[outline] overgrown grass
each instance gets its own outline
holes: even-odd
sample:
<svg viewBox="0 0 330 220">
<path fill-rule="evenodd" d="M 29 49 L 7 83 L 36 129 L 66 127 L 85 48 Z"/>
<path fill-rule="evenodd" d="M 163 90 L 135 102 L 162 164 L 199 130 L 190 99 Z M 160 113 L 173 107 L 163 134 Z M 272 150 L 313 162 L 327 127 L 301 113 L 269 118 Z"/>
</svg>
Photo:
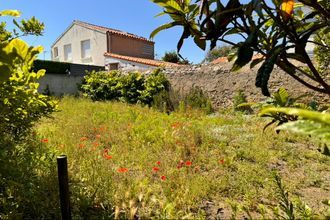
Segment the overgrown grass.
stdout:
<svg viewBox="0 0 330 220">
<path fill-rule="evenodd" d="M 273 176 L 274 170 L 282 176 L 285 186 L 294 200 L 299 198 L 307 203 L 319 217 L 326 215 L 327 209 L 320 201 L 330 198 L 329 164 L 330 159 L 317 151 L 317 146 L 306 139 L 282 132 L 278 135 L 270 129 L 265 132 L 261 131 L 267 121 L 253 116 L 248 116 L 238 113 L 221 112 L 208 116 L 201 112 L 193 110 L 179 113 L 166 114 L 155 111 L 147 107 L 117 103 L 92 102 L 88 100 L 65 97 L 60 103 L 60 112 L 53 114 L 54 118 L 43 120 L 37 128 L 40 138 L 49 140 L 44 145 L 59 155 L 68 154 L 70 181 L 71 199 L 74 215 L 82 217 L 125 217 L 190 218 L 221 217 L 228 218 L 232 215 L 231 207 L 240 207 L 258 218 L 266 211 L 261 206 L 265 208 L 269 219 L 273 210 L 277 206 L 276 185 Z"/>
</svg>

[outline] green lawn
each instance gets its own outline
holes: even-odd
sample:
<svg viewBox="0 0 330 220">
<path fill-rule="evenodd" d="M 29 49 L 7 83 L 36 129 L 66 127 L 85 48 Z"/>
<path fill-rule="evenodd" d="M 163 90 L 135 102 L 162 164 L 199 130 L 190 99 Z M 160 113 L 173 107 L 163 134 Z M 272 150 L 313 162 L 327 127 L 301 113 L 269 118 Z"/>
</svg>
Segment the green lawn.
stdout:
<svg viewBox="0 0 330 220">
<path fill-rule="evenodd" d="M 308 139 L 283 132 L 277 135 L 271 127 L 263 133 L 263 127 L 269 121 L 252 115 L 244 115 L 227 111 L 218 112 L 213 115 L 207 115 L 195 110 L 167 115 L 146 107 L 116 103 L 93 102 L 83 99 L 65 98 L 59 104 L 60 112 L 53 114 L 53 118 L 43 120 L 37 127 L 37 133 L 44 145 L 57 155 L 64 154 L 68 155 L 72 209 L 75 216 L 122 217 L 190 218 L 223 217 L 228 218 L 238 209 L 237 216 L 248 216 L 247 211 L 254 217 L 261 218 L 262 212 L 268 218 L 273 217 L 273 210 L 278 204 L 277 190 L 273 174 L 276 170 L 280 175 L 292 201 L 299 206 L 299 201 L 303 201 L 320 217 L 325 216 L 329 211 L 322 201 L 330 198 L 330 159 L 317 151 L 318 145 L 314 144 Z"/>
</svg>

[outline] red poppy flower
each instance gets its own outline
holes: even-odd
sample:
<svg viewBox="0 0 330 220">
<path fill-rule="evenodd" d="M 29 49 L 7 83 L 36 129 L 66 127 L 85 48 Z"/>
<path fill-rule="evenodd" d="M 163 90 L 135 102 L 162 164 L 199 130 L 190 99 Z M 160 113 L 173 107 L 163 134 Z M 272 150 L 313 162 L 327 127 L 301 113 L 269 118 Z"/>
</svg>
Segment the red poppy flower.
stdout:
<svg viewBox="0 0 330 220">
<path fill-rule="evenodd" d="M 220 163 L 223 164 L 224 164 L 224 159 L 219 160 Z"/>
<path fill-rule="evenodd" d="M 99 129 L 100 132 L 104 132 L 106 129 L 106 127 L 105 126 L 101 126 Z"/>
<path fill-rule="evenodd" d="M 153 167 L 153 171 L 157 172 L 158 170 L 159 172 L 159 168 L 157 167 Z"/>
<path fill-rule="evenodd" d="M 159 161 L 157 161 L 156 164 L 159 165 L 162 163 Z"/>
<path fill-rule="evenodd" d="M 50 142 L 47 140 L 49 139 L 42 139 L 41 142 L 46 143 Z"/>
<path fill-rule="evenodd" d="M 118 170 L 116 170 L 120 173 L 124 173 L 129 171 L 128 170 L 127 168 L 118 168 Z"/>
<path fill-rule="evenodd" d="M 81 136 L 80 141 L 86 141 L 87 139 L 87 137 L 82 137 Z"/>
<path fill-rule="evenodd" d="M 164 176 L 161 176 L 161 180 L 165 181 L 166 180 L 166 176 L 162 175 Z"/>
<path fill-rule="evenodd" d="M 83 144 L 79 144 L 79 148 L 84 148 L 86 146 Z"/>
<path fill-rule="evenodd" d="M 172 129 L 176 129 L 177 128 L 181 125 L 180 122 L 175 122 L 177 123 L 174 123 L 171 125 Z"/>
<path fill-rule="evenodd" d="M 93 145 L 95 147 L 97 147 L 101 145 L 97 142 L 94 142 Z"/>
<path fill-rule="evenodd" d="M 108 149 L 104 149 L 103 153 L 103 157 L 108 160 L 113 158 L 112 157 L 111 155 L 108 155 Z"/>
<path fill-rule="evenodd" d="M 102 135 L 98 134 L 95 136 L 97 139 L 101 138 L 101 136 Z"/>
<path fill-rule="evenodd" d="M 191 166 L 192 164 L 192 162 L 190 161 L 186 161 L 185 164 L 187 166 Z"/>
</svg>

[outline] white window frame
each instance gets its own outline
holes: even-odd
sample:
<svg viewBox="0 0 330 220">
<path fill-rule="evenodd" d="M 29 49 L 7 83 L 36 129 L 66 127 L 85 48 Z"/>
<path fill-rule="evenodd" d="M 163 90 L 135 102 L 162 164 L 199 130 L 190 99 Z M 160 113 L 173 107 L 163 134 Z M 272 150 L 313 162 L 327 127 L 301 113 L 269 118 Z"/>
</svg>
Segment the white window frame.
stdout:
<svg viewBox="0 0 330 220">
<path fill-rule="evenodd" d="M 81 58 L 83 59 L 90 58 L 91 56 L 91 43 L 90 39 L 85 40 L 81 41 Z M 84 45 L 86 45 L 83 43 L 87 43 L 88 41 L 88 46 L 90 47 L 86 49 L 85 47 L 84 49 Z"/>
<path fill-rule="evenodd" d="M 63 46 L 64 50 L 64 60 L 67 61 L 71 61 L 72 59 L 72 48 L 71 44 L 67 44 Z M 67 48 L 70 48 L 70 52 L 69 50 L 70 53 L 67 53 Z"/>
<path fill-rule="evenodd" d="M 58 51 L 58 47 L 54 47 L 53 54 L 54 58 L 58 58 L 59 54 Z"/>
</svg>

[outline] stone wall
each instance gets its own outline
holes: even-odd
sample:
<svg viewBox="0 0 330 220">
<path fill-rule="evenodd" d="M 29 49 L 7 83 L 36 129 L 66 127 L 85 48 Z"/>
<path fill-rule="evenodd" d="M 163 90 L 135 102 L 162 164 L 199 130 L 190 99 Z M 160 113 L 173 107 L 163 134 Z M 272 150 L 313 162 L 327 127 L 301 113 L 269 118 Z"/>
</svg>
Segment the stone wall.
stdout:
<svg viewBox="0 0 330 220">
<path fill-rule="evenodd" d="M 167 68 L 164 70 L 174 89 L 181 92 L 186 92 L 195 86 L 200 87 L 211 99 L 215 107 L 228 107 L 233 105 L 233 97 L 239 90 L 243 90 L 249 102 L 265 100 L 267 97 L 263 96 L 260 89 L 255 87 L 255 80 L 257 68 L 249 69 L 249 67 L 245 67 L 236 73 L 230 72 L 231 63 L 222 63 L 218 64 L 209 64 L 185 66 L 172 68 Z M 283 87 L 287 89 L 290 95 L 296 97 L 306 93 L 310 93 L 310 96 L 306 97 L 306 99 L 324 103 L 330 103 L 330 98 L 329 96 L 316 93 L 302 85 L 282 71 L 278 68 L 275 68 L 271 76 L 269 83 L 270 91 L 275 92 L 278 88 Z"/>
</svg>

